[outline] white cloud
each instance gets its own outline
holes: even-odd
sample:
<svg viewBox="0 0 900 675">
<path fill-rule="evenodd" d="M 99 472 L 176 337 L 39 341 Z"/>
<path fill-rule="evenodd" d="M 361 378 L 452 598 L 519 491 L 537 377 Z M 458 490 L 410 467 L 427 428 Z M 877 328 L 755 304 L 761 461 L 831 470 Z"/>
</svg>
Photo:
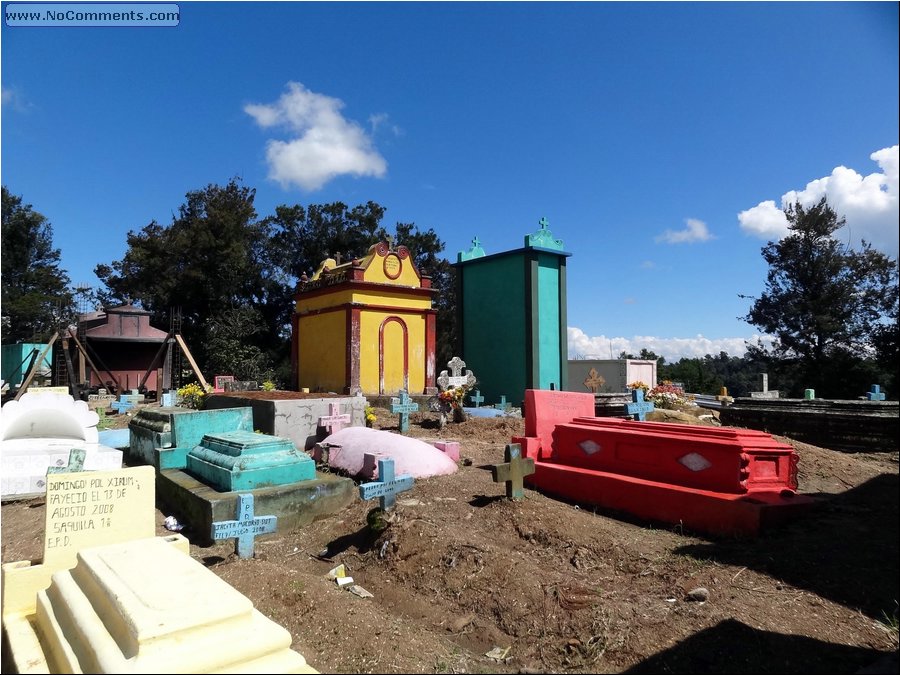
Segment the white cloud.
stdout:
<svg viewBox="0 0 900 675">
<path fill-rule="evenodd" d="M 20 112 L 26 110 L 29 106 L 29 105 L 23 95 L 15 88 L 2 87 L 2 108 L 10 108 Z"/>
<path fill-rule="evenodd" d="M 864 176 L 847 167 L 837 166 L 829 176 L 810 181 L 802 191 L 790 190 L 781 197 L 782 209 L 799 201 L 803 206 L 812 206 L 824 196 L 837 213 L 846 218 L 846 231 L 835 233 L 856 244 L 863 238 L 890 255 L 896 256 L 898 249 L 898 221 L 900 217 L 900 201 L 898 197 L 898 150 L 900 146 L 896 145 L 873 152 L 869 157 L 879 166 L 880 171 Z M 788 233 L 787 220 L 771 199 L 738 214 L 739 225 L 746 233 L 766 239 L 779 239 Z"/>
<path fill-rule="evenodd" d="M 700 242 L 709 240 L 714 238 L 708 230 L 706 223 L 700 220 L 692 218 L 685 219 L 686 227 L 681 230 L 675 231 L 667 229 L 664 233 L 655 238 L 656 243 L 663 242 L 672 244 Z"/>
<path fill-rule="evenodd" d="M 288 141 L 270 139 L 267 143 L 266 152 L 270 177 L 286 188 L 293 184 L 309 191 L 316 190 L 337 176 L 346 175 L 383 177 L 388 164 L 375 147 L 371 139 L 357 122 L 345 119 L 341 113 L 344 103 L 339 99 L 309 91 L 300 83 L 288 82 L 287 91 L 273 104 L 248 104 L 243 108 L 261 128 L 283 127 L 296 136 Z M 372 116 L 382 122 L 382 116 Z"/>
<path fill-rule="evenodd" d="M 668 363 L 676 362 L 682 358 L 701 358 L 708 354 L 715 356 L 724 351 L 730 356 L 741 357 L 746 353 L 746 343 L 756 344 L 758 339 L 762 339 L 763 344 L 771 345 L 771 337 L 757 334 L 741 337 L 711 339 L 700 335 L 689 338 L 664 338 L 648 336 L 635 336 L 631 338 L 617 337 L 610 338 L 605 335 L 590 337 L 579 328 L 567 327 L 568 359 L 581 358 L 614 359 L 623 351 L 637 355 L 643 349 L 647 349 L 665 358 Z"/>
</svg>

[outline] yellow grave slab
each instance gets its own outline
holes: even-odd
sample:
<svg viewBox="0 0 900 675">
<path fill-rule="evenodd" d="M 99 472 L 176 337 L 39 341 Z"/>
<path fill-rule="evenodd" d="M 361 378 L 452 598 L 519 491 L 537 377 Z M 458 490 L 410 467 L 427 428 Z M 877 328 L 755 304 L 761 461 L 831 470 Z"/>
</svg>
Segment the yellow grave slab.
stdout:
<svg viewBox="0 0 900 675">
<path fill-rule="evenodd" d="M 153 538 L 81 551 L 75 568 L 55 574 L 50 588 L 38 594 L 36 624 L 46 645 L 47 661 L 51 673 L 207 673 L 230 672 L 257 673 L 314 673 L 301 655 L 290 649 L 292 639 L 289 632 L 254 609 L 251 601 L 194 559 L 158 538 Z"/>
<path fill-rule="evenodd" d="M 301 655 L 290 650 L 290 633 L 261 615 L 245 597 L 189 556 L 189 541 L 179 534 L 155 538 L 155 468 L 144 466 L 113 471 L 48 474 L 43 559 L 39 565 L 28 561 L 9 562 L 0 568 L 0 597 L 2 608 L 2 672 L 37 673 L 128 672 L 313 672 Z"/>
</svg>

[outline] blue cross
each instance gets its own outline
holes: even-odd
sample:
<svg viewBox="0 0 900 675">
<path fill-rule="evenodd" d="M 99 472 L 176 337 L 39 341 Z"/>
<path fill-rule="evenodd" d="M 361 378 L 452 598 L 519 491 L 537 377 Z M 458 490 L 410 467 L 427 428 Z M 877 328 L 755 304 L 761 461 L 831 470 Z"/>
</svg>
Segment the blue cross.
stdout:
<svg viewBox="0 0 900 675">
<path fill-rule="evenodd" d="M 215 540 L 236 538 L 235 548 L 237 555 L 241 558 L 249 558 L 254 556 L 254 540 L 257 535 L 275 532 L 277 520 L 275 515 L 254 517 L 254 496 L 249 493 L 242 493 L 238 495 L 237 512 L 237 520 L 214 522 L 211 527 L 211 537 Z"/>
<path fill-rule="evenodd" d="M 867 393 L 867 399 L 870 401 L 885 401 L 885 393 L 880 391 L 880 385 L 875 384 L 871 386 L 871 391 Z"/>
<path fill-rule="evenodd" d="M 395 506 L 396 494 L 411 489 L 414 483 L 414 477 L 406 474 L 396 477 L 394 473 L 394 459 L 378 459 L 378 474 L 379 480 L 359 485 L 359 492 L 361 499 L 366 500 L 379 497 L 381 509 L 386 511 L 391 509 Z"/>
<path fill-rule="evenodd" d="M 484 401 L 484 397 L 480 395 L 480 390 L 475 390 L 475 393 L 469 395 L 470 399 L 475 405 L 476 408 L 480 407 L 480 404 Z"/>
<path fill-rule="evenodd" d="M 506 401 L 506 399 L 505 395 L 501 395 L 501 400 L 499 404 L 496 404 L 498 408 L 505 411 L 509 408 L 510 404 Z"/>
<path fill-rule="evenodd" d="M 419 408 L 418 403 L 412 401 L 409 396 L 406 390 L 401 390 L 399 399 L 393 397 L 390 409 L 392 413 L 399 413 L 399 429 L 402 434 L 409 430 L 409 412 L 418 412 Z"/>
<path fill-rule="evenodd" d="M 655 408 L 654 404 L 644 400 L 644 393 L 642 388 L 637 388 L 632 391 L 632 396 L 633 402 L 624 404 L 626 415 L 630 416 L 634 416 L 640 421 L 645 421 L 645 413 L 652 412 Z"/>
</svg>

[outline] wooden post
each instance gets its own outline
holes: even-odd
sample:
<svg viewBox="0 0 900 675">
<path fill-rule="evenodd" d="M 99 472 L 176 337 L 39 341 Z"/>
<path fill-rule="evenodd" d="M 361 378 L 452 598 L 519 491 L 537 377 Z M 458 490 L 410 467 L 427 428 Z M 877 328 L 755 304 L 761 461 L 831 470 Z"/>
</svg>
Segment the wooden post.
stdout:
<svg viewBox="0 0 900 675">
<path fill-rule="evenodd" d="M 22 395 L 23 395 L 34 378 L 40 365 L 47 353 L 52 347 L 52 346 L 60 334 L 56 331 L 52 336 L 47 344 L 23 381 L 16 394 L 13 400 L 19 400 Z"/>
<path fill-rule="evenodd" d="M 209 386 L 202 374 L 185 342 L 180 334 L 175 334 L 175 339 L 177 343 L 182 350 L 189 362 L 195 374 L 197 375 L 200 385 L 206 390 Z"/>
</svg>

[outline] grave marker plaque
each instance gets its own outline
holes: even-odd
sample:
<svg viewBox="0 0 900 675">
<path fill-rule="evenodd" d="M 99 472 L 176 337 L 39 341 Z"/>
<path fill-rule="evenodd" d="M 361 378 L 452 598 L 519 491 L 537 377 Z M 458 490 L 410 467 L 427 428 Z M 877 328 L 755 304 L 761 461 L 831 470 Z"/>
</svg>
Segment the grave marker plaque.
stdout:
<svg viewBox="0 0 900 675">
<path fill-rule="evenodd" d="M 47 477 L 46 510 L 44 540 L 44 564 L 55 567 L 60 560 L 74 561 L 78 551 L 83 548 L 155 536 L 155 470 L 151 465 L 111 471 L 102 471 L 71 473 L 49 473 Z"/>
</svg>

